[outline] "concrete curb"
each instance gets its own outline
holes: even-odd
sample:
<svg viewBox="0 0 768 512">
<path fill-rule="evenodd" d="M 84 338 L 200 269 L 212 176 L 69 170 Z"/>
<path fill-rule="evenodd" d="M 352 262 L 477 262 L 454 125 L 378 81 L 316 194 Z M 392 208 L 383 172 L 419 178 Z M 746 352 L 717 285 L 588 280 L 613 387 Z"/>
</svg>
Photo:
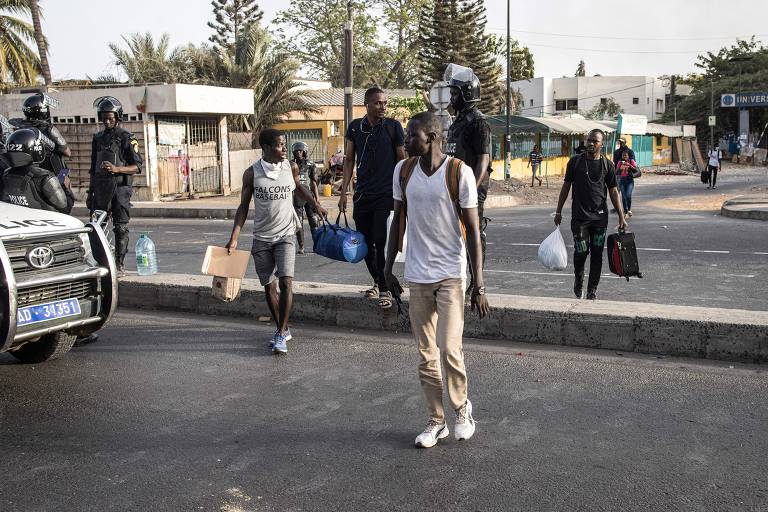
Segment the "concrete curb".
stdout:
<svg viewBox="0 0 768 512">
<path fill-rule="evenodd" d="M 729 204 L 730 202 L 726 201 L 721 208 L 721 215 L 725 217 L 754 220 L 768 221 L 768 204 L 742 203 L 744 204 Z"/>
<path fill-rule="evenodd" d="M 131 218 L 166 218 L 189 219 L 233 219 L 238 207 L 222 207 L 212 206 L 206 207 L 182 206 L 162 205 L 165 203 L 158 203 L 158 206 L 135 206 L 131 208 Z M 485 209 L 516 207 L 520 202 L 513 196 L 488 196 L 485 205 Z M 76 217 L 88 217 L 90 213 L 85 206 L 75 206 L 71 214 Z M 331 220 L 335 219 L 338 214 L 338 208 L 325 206 Z M 248 219 L 252 218 L 253 213 L 251 208 L 248 214 Z"/>
<path fill-rule="evenodd" d="M 633 352 L 759 363 L 768 361 L 768 312 L 714 309 L 666 305 L 589 301 L 506 295 L 489 295 L 493 313 L 483 321 L 467 312 L 464 336 L 486 339 L 594 348 Z M 132 276 L 120 280 L 120 305 L 124 307 L 188 312 L 198 314 L 254 318 L 269 315 L 260 285 L 254 280 L 244 280 L 240 297 L 229 304 L 212 298 L 210 290 L 211 277 L 174 274 L 159 274 L 151 277 Z M 363 298 L 359 286 L 296 282 L 294 286 L 294 306 L 292 320 L 303 323 L 394 332 L 408 330 L 407 321 L 397 318 L 397 308 L 382 312 L 374 301 Z"/>
</svg>

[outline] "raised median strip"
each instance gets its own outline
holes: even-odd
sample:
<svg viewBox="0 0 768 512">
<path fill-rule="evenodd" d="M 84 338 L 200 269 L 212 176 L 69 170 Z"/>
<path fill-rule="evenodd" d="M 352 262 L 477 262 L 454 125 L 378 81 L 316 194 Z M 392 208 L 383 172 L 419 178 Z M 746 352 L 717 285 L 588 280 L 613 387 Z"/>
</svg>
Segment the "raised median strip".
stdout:
<svg viewBox="0 0 768 512">
<path fill-rule="evenodd" d="M 227 206 L 195 205 L 195 200 L 188 201 L 150 202 L 135 203 L 130 211 L 133 218 L 165 218 L 188 219 L 233 219 L 237 210 L 237 202 L 233 200 L 232 204 Z M 507 208 L 516 206 L 520 203 L 515 197 L 502 195 L 492 195 L 487 198 L 485 205 L 485 209 L 500 208 Z M 321 202 L 327 211 L 330 219 L 334 220 L 338 214 L 338 197 L 326 198 Z M 82 203 L 75 206 L 71 213 L 74 217 L 84 218 L 89 216 L 89 210 Z M 248 214 L 248 218 L 252 218 L 253 212 L 252 207 Z"/>
<path fill-rule="evenodd" d="M 489 298 L 493 311 L 483 322 L 468 312 L 464 336 L 475 338 L 605 349 L 620 351 L 760 363 L 768 361 L 768 312 L 605 301 L 581 301 L 566 299 L 490 294 Z M 262 289 L 257 280 L 244 280 L 240 297 L 231 303 L 224 303 L 211 296 L 211 278 L 206 276 L 175 274 L 158 274 L 150 277 L 132 276 L 120 280 L 119 299 L 121 307 L 188 312 L 193 314 L 254 318 L 269 316 Z M 291 321 L 327 326 L 376 330 L 392 333 L 408 329 L 408 322 L 398 317 L 396 306 L 387 311 L 380 310 L 375 301 L 363 298 L 360 286 L 296 282 L 294 286 L 294 308 Z"/>
<path fill-rule="evenodd" d="M 733 218 L 768 221 L 768 196 L 762 195 L 747 195 L 735 197 L 724 202 L 721 208 L 721 215 Z"/>
</svg>

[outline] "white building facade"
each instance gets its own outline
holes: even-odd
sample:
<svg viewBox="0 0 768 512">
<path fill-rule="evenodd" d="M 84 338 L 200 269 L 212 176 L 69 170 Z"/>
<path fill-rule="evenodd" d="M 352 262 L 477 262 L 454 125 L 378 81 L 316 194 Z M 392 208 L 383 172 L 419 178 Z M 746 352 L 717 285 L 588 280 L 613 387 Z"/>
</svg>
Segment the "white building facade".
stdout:
<svg viewBox="0 0 768 512">
<path fill-rule="evenodd" d="M 511 83 L 513 90 L 519 91 L 522 96 L 520 112 L 523 116 L 539 117 L 587 112 L 602 102 L 606 102 L 611 98 L 618 103 L 626 114 L 644 115 L 650 120 L 660 119 L 666 110 L 665 89 L 661 79 L 650 76 L 595 76 L 591 77 L 534 78 Z"/>
</svg>

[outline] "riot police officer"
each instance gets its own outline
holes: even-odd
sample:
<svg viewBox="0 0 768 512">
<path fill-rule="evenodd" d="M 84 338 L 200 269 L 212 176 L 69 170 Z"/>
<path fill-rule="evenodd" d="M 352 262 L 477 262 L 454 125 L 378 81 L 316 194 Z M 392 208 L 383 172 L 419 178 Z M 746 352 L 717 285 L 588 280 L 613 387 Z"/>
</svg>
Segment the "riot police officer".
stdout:
<svg viewBox="0 0 768 512">
<path fill-rule="evenodd" d="M 480 82 L 472 69 L 454 64 L 449 64 L 443 77 L 450 89 L 450 105 L 456 116 L 448 131 L 446 143 L 446 153 L 463 161 L 474 170 L 478 192 L 478 213 L 480 220 L 481 244 L 484 262 L 486 253 L 486 233 L 487 220 L 484 216 L 484 205 L 490 183 L 490 126 L 483 113 L 479 111 L 476 104 L 480 99 Z M 471 282 L 468 290 L 472 289 L 473 284 Z"/>
<path fill-rule="evenodd" d="M 66 213 L 68 206 L 67 197 L 63 188 L 57 177 L 47 170 L 37 166 L 45 160 L 45 147 L 41 132 L 34 128 L 25 128 L 14 131 L 6 138 L 6 152 L 0 155 L 0 167 L 5 168 L 0 181 L 0 201 L 30 208 Z"/>
<path fill-rule="evenodd" d="M 132 185 L 133 176 L 141 171 L 141 157 L 138 151 L 138 143 L 131 133 L 119 126 L 123 116 L 123 109 L 120 101 L 111 96 L 103 96 L 94 101 L 99 121 L 103 124 L 104 129 L 93 136 L 90 175 L 91 181 L 87 199 L 87 206 L 91 212 L 101 210 L 110 212 L 114 227 L 115 249 L 115 258 L 119 275 L 124 274 L 124 261 L 129 242 L 130 200 L 133 192 Z"/>
<path fill-rule="evenodd" d="M 317 176 L 316 164 L 308 159 L 309 146 L 305 143 L 300 141 L 292 145 L 291 152 L 293 160 L 297 165 L 299 169 L 299 176 L 300 186 L 305 187 L 312 195 L 318 201 Z M 317 228 L 317 223 L 314 210 L 311 204 L 304 201 L 294 190 L 293 201 L 293 205 L 299 220 L 300 227 L 297 231 L 298 254 L 304 254 L 304 244 L 303 221 L 305 213 L 312 232 Z"/>
<path fill-rule="evenodd" d="M 17 128 L 36 128 L 54 144 L 53 150 L 47 152 L 45 160 L 40 163 L 39 167 L 46 169 L 57 175 L 65 166 L 62 158 L 71 156 L 71 151 L 65 139 L 56 127 L 50 122 L 50 110 L 52 100 L 46 95 L 42 93 L 36 93 L 25 100 L 22 107 L 25 119 L 12 119 L 11 123 Z"/>
</svg>

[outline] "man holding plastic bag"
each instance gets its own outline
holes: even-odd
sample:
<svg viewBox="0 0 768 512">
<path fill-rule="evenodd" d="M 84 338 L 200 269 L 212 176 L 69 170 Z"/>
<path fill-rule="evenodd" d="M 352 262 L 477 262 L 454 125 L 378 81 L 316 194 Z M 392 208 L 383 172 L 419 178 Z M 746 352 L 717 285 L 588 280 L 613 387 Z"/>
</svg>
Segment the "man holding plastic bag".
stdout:
<svg viewBox="0 0 768 512">
<path fill-rule="evenodd" d="M 618 191 L 614 164 L 601 153 L 605 136 L 602 130 L 596 129 L 590 132 L 587 139 L 587 149 L 586 153 L 572 157 L 568 163 L 563 185 L 559 197 L 554 222 L 558 227 L 562 220 L 562 209 L 573 186 L 571 228 L 574 240 L 574 292 L 577 298 L 582 298 L 584 273 L 587 257 L 590 256 L 590 268 L 586 299 L 595 300 L 602 269 L 602 259 L 608 223 L 608 211 L 606 201 L 608 194 L 619 218 L 618 229 L 626 229 L 626 223 Z"/>
</svg>

